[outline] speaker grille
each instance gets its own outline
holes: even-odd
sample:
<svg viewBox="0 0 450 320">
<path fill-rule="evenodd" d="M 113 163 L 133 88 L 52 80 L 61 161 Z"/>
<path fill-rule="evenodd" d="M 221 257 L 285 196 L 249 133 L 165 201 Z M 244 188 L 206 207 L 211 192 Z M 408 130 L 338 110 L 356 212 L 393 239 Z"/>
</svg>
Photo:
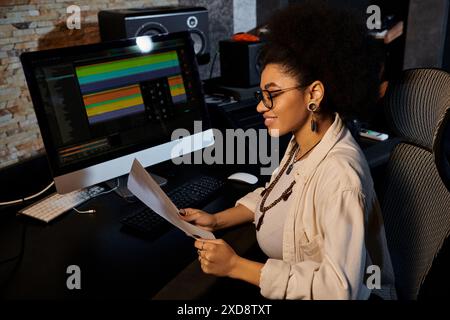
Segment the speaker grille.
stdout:
<svg viewBox="0 0 450 320">
<path fill-rule="evenodd" d="M 144 24 L 136 31 L 135 36 L 135 37 L 142 36 L 150 36 L 155 35 L 168 33 L 168 31 L 166 27 L 162 24 L 157 22 L 149 22 Z"/>
<path fill-rule="evenodd" d="M 102 40 L 109 40 L 142 36 L 148 36 L 183 31 L 189 31 L 192 39 L 195 53 L 199 64 L 205 64 L 209 62 L 210 57 L 209 52 L 210 48 L 208 36 L 208 12 L 206 8 L 202 7 L 154 7 L 152 8 L 134 8 L 118 10 L 105 10 L 99 12 L 99 22 L 100 32 Z"/>
</svg>

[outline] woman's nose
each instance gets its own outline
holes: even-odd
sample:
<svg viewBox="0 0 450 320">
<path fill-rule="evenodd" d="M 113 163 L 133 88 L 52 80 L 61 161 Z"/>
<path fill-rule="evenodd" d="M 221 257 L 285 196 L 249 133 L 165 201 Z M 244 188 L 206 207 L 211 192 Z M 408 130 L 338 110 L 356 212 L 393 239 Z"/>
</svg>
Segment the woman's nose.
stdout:
<svg viewBox="0 0 450 320">
<path fill-rule="evenodd" d="M 259 113 L 263 113 L 269 110 L 264 104 L 261 100 L 257 105 L 256 107 L 256 111 Z"/>
</svg>

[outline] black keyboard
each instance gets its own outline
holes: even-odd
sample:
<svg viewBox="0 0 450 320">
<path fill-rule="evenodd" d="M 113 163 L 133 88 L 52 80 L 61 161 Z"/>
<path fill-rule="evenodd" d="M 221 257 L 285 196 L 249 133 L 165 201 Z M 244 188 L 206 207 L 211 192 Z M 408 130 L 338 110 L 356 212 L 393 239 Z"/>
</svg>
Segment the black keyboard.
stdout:
<svg viewBox="0 0 450 320">
<path fill-rule="evenodd" d="M 219 179 L 209 176 L 201 176 L 195 178 L 172 190 L 167 193 L 169 197 L 178 208 L 196 207 L 202 205 L 222 188 L 225 182 Z M 152 210 L 146 206 L 136 210 L 130 215 L 122 219 L 121 222 L 128 230 L 137 232 L 140 234 L 150 238 L 155 238 L 166 232 L 172 225 Z"/>
</svg>

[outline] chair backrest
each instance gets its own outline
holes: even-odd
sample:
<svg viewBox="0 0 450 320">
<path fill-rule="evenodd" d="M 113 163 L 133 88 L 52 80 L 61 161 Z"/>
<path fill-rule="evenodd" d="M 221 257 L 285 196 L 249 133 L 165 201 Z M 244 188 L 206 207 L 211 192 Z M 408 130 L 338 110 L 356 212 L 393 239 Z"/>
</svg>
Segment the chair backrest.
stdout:
<svg viewBox="0 0 450 320">
<path fill-rule="evenodd" d="M 415 299 L 436 255 L 450 232 L 450 182 L 445 144 L 445 137 L 448 133 L 450 121 L 450 74 L 437 69 L 415 69 L 405 71 L 400 79 L 390 84 L 386 96 L 386 112 L 392 128 L 404 140 L 393 150 L 387 168 L 384 193 L 380 196 L 387 238 L 395 274 L 397 291 L 399 299 Z"/>
</svg>

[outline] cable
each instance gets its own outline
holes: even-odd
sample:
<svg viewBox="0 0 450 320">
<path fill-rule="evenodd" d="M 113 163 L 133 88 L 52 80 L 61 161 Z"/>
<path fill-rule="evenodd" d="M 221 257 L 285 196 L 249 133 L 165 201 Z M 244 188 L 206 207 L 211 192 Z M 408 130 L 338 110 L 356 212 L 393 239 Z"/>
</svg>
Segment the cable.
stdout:
<svg viewBox="0 0 450 320">
<path fill-rule="evenodd" d="M 98 194 L 93 198 L 95 198 L 101 195 L 107 194 L 118 189 L 120 186 L 120 180 L 121 179 L 117 178 L 117 185 L 113 188 L 109 190 L 102 192 Z"/>
<path fill-rule="evenodd" d="M 8 282 L 11 278 L 12 274 L 16 271 L 19 266 L 24 254 L 25 248 L 26 232 L 27 226 L 26 224 L 22 224 L 21 242 L 20 245 L 19 253 L 12 257 L 4 259 L 5 260 L 0 260 L 0 265 L 2 265 L 12 261 L 17 260 L 17 262 L 14 266 L 8 277 L 2 282 L 0 282 L 0 288 L 5 287 Z M 39 192 L 31 196 L 22 199 L 0 203 L 0 205 L 3 205 L 19 203 L 36 197 L 47 191 L 50 187 L 54 185 L 54 182 L 51 182 L 46 188 Z M 104 192 L 98 194 L 94 197 L 105 194 L 109 193 L 117 189 L 120 185 L 120 181 L 118 178 L 116 187 Z M 75 208 L 72 208 L 79 213 L 95 213 L 95 210 L 80 211 Z"/>
<path fill-rule="evenodd" d="M 117 185 L 113 188 L 107 191 L 102 192 L 96 195 L 92 198 L 88 200 L 90 200 L 97 197 L 101 195 L 107 194 L 113 191 L 114 191 L 119 188 L 120 184 L 120 180 L 121 179 L 117 178 Z M 75 207 L 73 207 L 73 210 L 80 214 L 92 214 L 96 212 L 96 210 L 95 209 L 83 210 L 79 210 Z"/>
<path fill-rule="evenodd" d="M 217 50 L 214 55 L 213 60 L 211 66 L 209 78 L 210 79 L 212 78 L 212 74 L 213 72 L 216 59 L 219 52 L 218 50 Z"/>
<path fill-rule="evenodd" d="M 92 214 L 96 212 L 96 210 L 94 209 L 87 210 L 85 211 L 79 210 L 74 207 L 73 206 L 73 211 L 74 209 L 77 213 L 84 214 Z"/>
<path fill-rule="evenodd" d="M 15 204 L 21 203 L 28 200 L 32 199 L 39 196 L 45 192 L 54 185 L 54 181 L 52 181 L 46 188 L 39 192 L 35 194 L 21 199 L 4 202 L 0 202 L 0 206 L 10 205 Z"/>
</svg>

